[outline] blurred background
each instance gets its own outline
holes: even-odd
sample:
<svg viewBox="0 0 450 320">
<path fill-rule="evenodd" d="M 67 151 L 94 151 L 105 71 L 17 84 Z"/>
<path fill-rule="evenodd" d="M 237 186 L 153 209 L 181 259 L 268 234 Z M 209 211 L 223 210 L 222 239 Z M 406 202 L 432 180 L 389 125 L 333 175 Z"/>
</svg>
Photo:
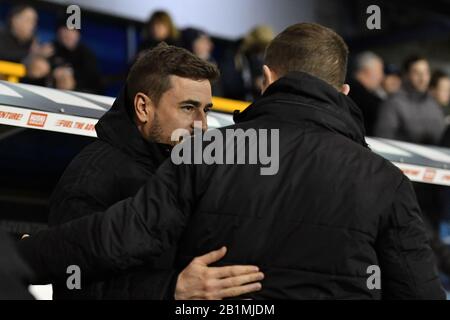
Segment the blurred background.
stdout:
<svg viewBox="0 0 450 320">
<path fill-rule="evenodd" d="M 35 15 L 25 15 L 24 19 L 29 21 L 32 32 L 27 37 L 39 46 L 30 46 L 30 51 L 11 57 L 0 51 L 0 58 L 7 58 L 26 63 L 29 77 L 43 81 L 43 74 L 47 75 L 58 66 L 71 66 L 76 70 L 75 81 L 70 81 L 69 68 L 60 68 L 52 74 L 52 86 L 74 87 L 80 90 L 115 96 L 119 89 L 129 67 L 141 50 L 152 47 L 160 40 L 185 47 L 218 64 L 222 72 L 222 80 L 215 89 L 216 95 L 249 101 L 258 94 L 259 70 L 264 47 L 273 36 L 289 25 L 298 22 L 315 22 L 331 27 L 344 37 L 349 46 L 352 57 L 363 51 L 371 50 L 383 59 L 387 73 L 399 73 L 403 60 L 410 54 L 420 54 L 428 58 L 433 69 L 450 70 L 450 1 L 444 0 L 419 1 L 311 0 L 247 0 L 213 1 L 203 0 L 191 1 L 173 0 L 169 1 L 105 0 L 90 1 L 86 0 L 19 1 L 1 0 L 0 5 L 0 26 L 7 31 L 11 27 L 8 21 L 12 10 L 21 4 L 34 7 Z M 66 9 L 69 4 L 78 4 L 82 10 L 81 29 L 78 35 L 58 35 L 58 28 L 64 25 L 67 18 Z M 369 30 L 366 26 L 367 6 L 377 4 L 381 10 L 381 30 Z M 77 52 L 84 54 L 75 61 L 68 54 L 76 48 L 78 41 L 83 45 Z M 42 55 L 50 62 L 50 71 L 43 60 Z M 27 53 L 34 53 L 32 59 Z M 66 38 L 65 43 L 58 38 Z"/>
</svg>

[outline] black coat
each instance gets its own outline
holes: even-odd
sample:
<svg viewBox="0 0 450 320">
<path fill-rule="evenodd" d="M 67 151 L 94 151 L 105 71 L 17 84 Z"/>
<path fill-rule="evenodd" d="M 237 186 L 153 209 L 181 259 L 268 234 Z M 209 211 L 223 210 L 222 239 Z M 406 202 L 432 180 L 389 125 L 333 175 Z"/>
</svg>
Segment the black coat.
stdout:
<svg viewBox="0 0 450 320">
<path fill-rule="evenodd" d="M 158 256 L 168 245 L 180 241 L 178 263 L 183 267 L 195 256 L 225 245 L 230 249 L 220 264 L 256 264 L 265 274 L 262 291 L 250 294 L 249 298 L 326 299 L 421 299 L 445 299 L 414 193 L 408 180 L 399 169 L 366 147 L 360 112 L 351 100 L 321 80 L 304 73 L 292 73 L 272 84 L 258 101 L 237 116 L 234 128 L 279 129 L 279 170 L 276 175 L 266 176 L 260 174 L 260 165 L 176 165 L 167 160 L 134 198 L 118 203 L 105 212 L 74 221 L 59 228 L 43 232 L 22 243 L 22 250 L 43 279 L 62 276 L 61 271 L 69 262 L 76 262 L 88 276 L 99 276 L 106 270 L 122 270 L 141 263 L 149 256 Z M 382 289 L 368 290 L 368 266 L 380 266 Z"/>
<path fill-rule="evenodd" d="M 64 66 L 71 67 L 74 72 L 74 77 L 76 81 L 76 89 L 78 90 L 96 93 L 101 92 L 100 78 L 100 74 L 98 69 L 96 56 L 87 46 L 80 42 L 74 50 L 70 50 L 68 49 L 58 41 L 53 42 L 54 52 L 53 56 L 49 59 L 53 67 L 54 68 Z"/>
<path fill-rule="evenodd" d="M 99 139 L 84 149 L 68 166 L 56 187 L 50 201 L 49 226 L 56 226 L 74 219 L 92 214 L 97 211 L 103 211 L 115 203 L 132 196 L 139 190 L 168 156 L 169 151 L 167 146 L 147 142 L 142 137 L 130 116 L 131 108 L 124 94 L 124 89 L 115 102 L 111 110 L 102 117 L 96 126 L 96 131 Z M 171 269 L 173 252 L 168 252 L 165 258 L 152 261 L 148 261 L 145 268 L 134 270 L 121 274 L 102 275 L 109 280 L 94 282 L 88 281 L 82 286 L 82 290 L 68 290 L 64 281 L 54 285 L 54 299 L 142 299 L 146 298 L 159 299 L 164 297 L 165 289 L 170 290 L 171 283 L 175 274 Z"/>
<path fill-rule="evenodd" d="M 17 252 L 15 245 L 6 233 L 0 230 L 0 300 L 26 300 L 33 299 L 32 295 L 28 292 L 28 284 L 32 276 L 31 270 L 24 262 Z"/>
<path fill-rule="evenodd" d="M 360 109 L 363 115 L 364 119 L 364 124 L 367 136 L 374 136 L 375 132 L 375 126 L 377 122 L 381 104 L 382 104 L 383 100 L 374 93 L 368 90 L 358 81 L 355 78 L 350 84 L 350 91 L 349 95 Z"/>
<path fill-rule="evenodd" d="M 0 29 L 0 60 L 5 60 L 18 63 L 22 63 L 25 58 L 29 55 L 32 46 L 33 40 L 27 41 L 23 43 L 18 41 L 12 34 L 9 29 Z"/>
</svg>

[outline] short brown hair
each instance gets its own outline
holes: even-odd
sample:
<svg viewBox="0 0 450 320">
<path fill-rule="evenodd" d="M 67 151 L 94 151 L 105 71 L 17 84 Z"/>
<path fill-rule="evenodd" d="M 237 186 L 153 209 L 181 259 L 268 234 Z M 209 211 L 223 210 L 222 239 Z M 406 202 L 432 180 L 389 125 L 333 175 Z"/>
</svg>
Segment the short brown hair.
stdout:
<svg viewBox="0 0 450 320">
<path fill-rule="evenodd" d="M 143 53 L 134 64 L 129 73 L 127 80 L 127 92 L 129 99 L 133 99 L 138 92 L 146 93 L 152 100 L 157 105 L 163 93 L 171 88 L 170 76 L 174 75 L 195 80 L 208 80 L 212 82 L 219 77 L 219 71 L 216 66 L 197 57 L 185 49 L 173 46 L 170 46 L 165 43 L 161 43 L 154 48 Z"/>
<path fill-rule="evenodd" d="M 266 51 L 265 64 L 280 76 L 284 76 L 289 72 L 296 71 L 308 73 L 327 82 L 338 89 L 344 84 L 346 75 L 348 55 L 348 48 L 343 39 L 336 33 L 332 30 L 318 24 L 310 23 L 299 23 L 289 27 L 282 32 L 271 42 Z"/>
</svg>

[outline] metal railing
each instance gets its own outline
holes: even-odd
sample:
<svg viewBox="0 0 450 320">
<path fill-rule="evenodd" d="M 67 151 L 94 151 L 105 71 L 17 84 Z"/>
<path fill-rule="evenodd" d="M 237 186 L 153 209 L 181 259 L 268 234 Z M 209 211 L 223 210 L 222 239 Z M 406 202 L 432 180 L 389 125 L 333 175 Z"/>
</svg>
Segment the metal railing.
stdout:
<svg viewBox="0 0 450 320">
<path fill-rule="evenodd" d="M 5 77 L 5 80 L 16 83 L 19 82 L 19 79 L 25 76 L 26 72 L 26 67 L 22 64 L 6 61 L 4 61 L 0 60 L 0 75 Z"/>
</svg>

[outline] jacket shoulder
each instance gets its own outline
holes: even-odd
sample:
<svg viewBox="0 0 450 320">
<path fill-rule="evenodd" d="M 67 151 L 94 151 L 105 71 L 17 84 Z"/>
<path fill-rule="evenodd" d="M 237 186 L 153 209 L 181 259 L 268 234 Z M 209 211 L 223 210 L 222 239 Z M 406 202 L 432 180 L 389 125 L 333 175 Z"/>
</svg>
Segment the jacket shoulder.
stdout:
<svg viewBox="0 0 450 320">
<path fill-rule="evenodd" d="M 133 195 L 145 181 L 146 177 L 145 170 L 136 162 L 118 149 L 100 140 L 98 140 L 88 146 L 79 153 L 68 166 L 57 184 L 50 200 L 50 204 L 49 223 L 56 224 L 101 210 L 104 210 L 113 204 L 125 198 Z"/>
</svg>

